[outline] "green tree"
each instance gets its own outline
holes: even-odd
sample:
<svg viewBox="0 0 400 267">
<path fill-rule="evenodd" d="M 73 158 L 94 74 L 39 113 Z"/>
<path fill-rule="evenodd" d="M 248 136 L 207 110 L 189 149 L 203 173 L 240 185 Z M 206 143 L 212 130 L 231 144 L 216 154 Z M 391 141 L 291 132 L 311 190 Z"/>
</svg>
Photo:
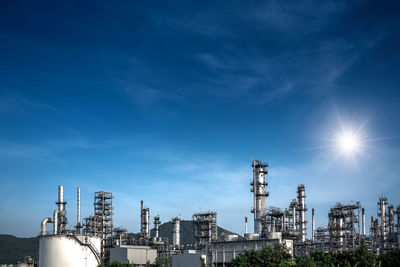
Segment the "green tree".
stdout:
<svg viewBox="0 0 400 267">
<path fill-rule="evenodd" d="M 400 250 L 398 249 L 396 250 L 390 251 L 379 255 L 378 260 L 381 264 L 381 266 L 389 267 L 393 267 L 396 266 L 396 267 L 400 266 Z"/>
<path fill-rule="evenodd" d="M 247 250 L 242 254 L 234 259 L 230 262 L 229 266 L 240 267 L 267 267 L 288 266 L 280 264 L 291 264 L 290 259 L 291 261 L 291 256 L 288 252 L 286 247 L 284 245 L 276 244 L 272 247 L 268 245 L 264 247 L 260 250 L 254 251 L 256 250 Z"/>
<path fill-rule="evenodd" d="M 203 257 L 200 257 L 201 267 L 206 267 L 206 265 L 205 261 Z"/>
<path fill-rule="evenodd" d="M 296 266 L 301 267 L 316 267 L 317 265 L 313 258 L 308 255 L 309 254 L 305 254 L 301 256 L 296 258 Z"/>
</svg>

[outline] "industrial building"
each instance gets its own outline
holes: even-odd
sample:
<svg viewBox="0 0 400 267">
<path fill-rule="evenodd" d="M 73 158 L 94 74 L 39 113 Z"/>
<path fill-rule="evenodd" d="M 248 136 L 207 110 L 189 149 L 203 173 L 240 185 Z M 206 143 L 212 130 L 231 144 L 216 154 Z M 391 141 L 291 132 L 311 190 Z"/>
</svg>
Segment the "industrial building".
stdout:
<svg viewBox="0 0 400 267">
<path fill-rule="evenodd" d="M 172 266 L 200 266 L 202 260 L 207 266 L 225 266 L 234 258 L 250 249 L 258 250 L 265 246 L 277 243 L 285 245 L 291 255 L 297 256 L 317 250 L 326 251 L 338 251 L 354 249 L 362 244 L 367 244 L 374 253 L 379 254 L 385 251 L 400 248 L 400 204 L 395 208 L 384 196 L 380 197 L 377 204 L 377 218 L 371 218 L 371 226 L 367 235 L 365 211 L 360 202 L 353 204 L 336 203 L 328 213 L 328 226 L 315 228 L 314 208 L 311 209 L 311 239 L 308 238 L 306 216 L 308 209 L 306 203 L 306 188 L 304 184 L 297 185 L 296 196 L 285 209 L 267 206 L 267 184 L 268 164 L 257 160 L 252 160 L 252 180 L 250 184 L 254 206 L 251 211 L 254 215 L 254 232 L 248 233 L 248 218 L 245 216 L 245 232 L 243 237 L 235 234 L 218 236 L 218 228 L 217 213 L 212 211 L 193 214 L 194 244 L 187 246 L 181 245 L 181 217 L 172 218 L 172 242 L 160 236 L 161 218 L 157 215 L 153 219 L 154 230 L 151 236 L 151 223 L 150 210 L 141 200 L 140 217 L 140 234 L 136 237 L 128 236 L 126 228 L 113 228 L 113 193 L 103 191 L 94 193 L 94 215 L 84 218 L 81 222 L 80 203 L 80 189 L 77 190 L 77 220 L 73 230 L 67 229 L 67 217 L 63 186 L 59 186 L 57 206 L 52 217 L 44 218 L 41 225 L 39 260 L 39 267 L 56 266 L 64 267 L 71 266 L 97 266 L 102 263 L 116 261 L 123 263 L 133 263 L 138 265 L 153 264 L 157 258 L 171 257 Z M 53 225 L 52 231 L 48 231 L 48 223 Z"/>
</svg>

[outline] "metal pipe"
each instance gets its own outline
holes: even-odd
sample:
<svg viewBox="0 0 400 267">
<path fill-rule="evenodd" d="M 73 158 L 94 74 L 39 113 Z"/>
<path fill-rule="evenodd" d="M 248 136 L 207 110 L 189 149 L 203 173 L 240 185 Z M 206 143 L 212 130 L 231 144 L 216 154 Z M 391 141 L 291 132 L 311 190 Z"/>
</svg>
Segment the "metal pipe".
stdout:
<svg viewBox="0 0 400 267">
<path fill-rule="evenodd" d="M 81 190 L 79 186 L 77 189 L 77 228 L 78 232 L 80 232 L 81 218 Z"/>
<path fill-rule="evenodd" d="M 362 208 L 362 235 L 365 236 L 366 234 L 366 225 L 365 218 L 366 220 L 365 215 L 365 210 L 366 209 Z"/>
<path fill-rule="evenodd" d="M 245 217 L 245 234 L 249 233 L 248 232 L 248 224 L 247 217 Z"/>
<path fill-rule="evenodd" d="M 48 217 L 49 218 L 44 218 L 41 223 L 41 235 L 43 236 L 47 235 L 47 223 L 52 223 L 53 221 L 53 219 Z"/>
<path fill-rule="evenodd" d="M 58 234 L 58 229 L 59 219 L 58 221 L 59 214 L 59 210 L 55 210 L 53 216 L 53 233 L 54 235 L 58 235 L 59 233 Z"/>
<path fill-rule="evenodd" d="M 312 210 L 312 242 L 314 242 L 314 238 L 315 224 L 314 209 L 313 207 Z"/>
<path fill-rule="evenodd" d="M 63 206 L 65 205 L 64 198 L 64 189 L 63 185 L 60 185 L 58 188 L 58 202 L 55 204 L 58 204 L 58 209 L 61 211 L 63 211 L 65 207 Z"/>
</svg>

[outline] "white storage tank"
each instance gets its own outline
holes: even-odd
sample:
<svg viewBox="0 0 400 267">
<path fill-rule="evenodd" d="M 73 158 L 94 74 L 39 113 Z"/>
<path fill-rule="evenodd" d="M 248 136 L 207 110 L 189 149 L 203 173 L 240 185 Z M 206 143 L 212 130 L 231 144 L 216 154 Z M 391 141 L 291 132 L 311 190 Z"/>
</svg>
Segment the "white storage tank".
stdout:
<svg viewBox="0 0 400 267">
<path fill-rule="evenodd" d="M 96 236 L 74 235 L 47 235 L 39 237 L 39 267 L 96 267 L 100 264 L 101 238 Z"/>
</svg>

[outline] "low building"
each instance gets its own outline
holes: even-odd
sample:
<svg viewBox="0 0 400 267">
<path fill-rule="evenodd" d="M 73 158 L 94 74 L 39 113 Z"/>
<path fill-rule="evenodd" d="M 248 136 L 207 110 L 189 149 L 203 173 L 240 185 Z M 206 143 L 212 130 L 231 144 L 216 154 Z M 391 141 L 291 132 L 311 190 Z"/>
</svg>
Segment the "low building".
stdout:
<svg viewBox="0 0 400 267">
<path fill-rule="evenodd" d="M 147 263 L 154 264 L 157 257 L 157 250 L 153 249 L 148 246 L 141 246 L 123 245 L 118 246 L 110 248 L 110 262 L 116 261 L 122 263 L 127 263 L 139 265 L 146 265 Z"/>
</svg>

